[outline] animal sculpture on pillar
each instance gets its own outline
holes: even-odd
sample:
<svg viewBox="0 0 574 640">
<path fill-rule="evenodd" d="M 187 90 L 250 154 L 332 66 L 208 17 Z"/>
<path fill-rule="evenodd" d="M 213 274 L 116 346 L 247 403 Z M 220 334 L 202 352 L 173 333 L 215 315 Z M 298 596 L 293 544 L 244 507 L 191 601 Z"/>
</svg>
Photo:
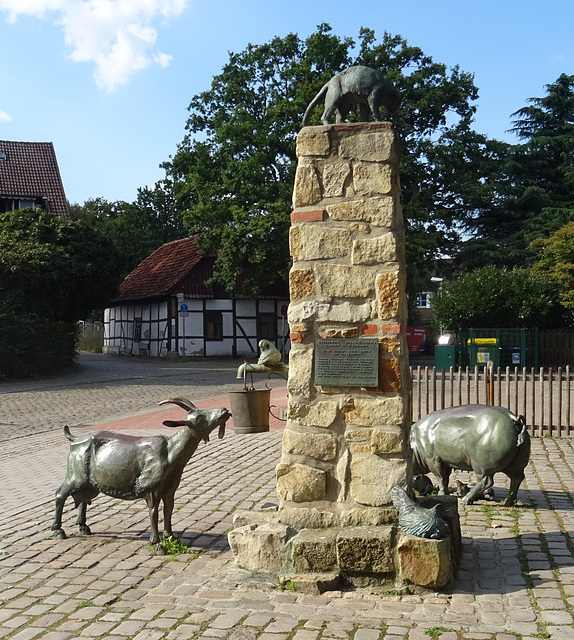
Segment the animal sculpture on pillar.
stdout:
<svg viewBox="0 0 574 640">
<path fill-rule="evenodd" d="M 384 106 L 391 115 L 399 109 L 402 97 L 400 92 L 379 72 L 374 69 L 359 65 L 348 68 L 331 78 L 322 88 L 308 106 L 303 119 L 303 126 L 309 125 L 312 112 L 320 103 L 324 101 L 324 110 L 321 120 L 324 125 L 328 125 L 330 117 L 335 114 L 337 123 L 343 122 L 354 105 L 359 105 L 362 121 L 368 121 L 370 113 L 376 121 L 381 121 L 380 107 Z"/>
</svg>

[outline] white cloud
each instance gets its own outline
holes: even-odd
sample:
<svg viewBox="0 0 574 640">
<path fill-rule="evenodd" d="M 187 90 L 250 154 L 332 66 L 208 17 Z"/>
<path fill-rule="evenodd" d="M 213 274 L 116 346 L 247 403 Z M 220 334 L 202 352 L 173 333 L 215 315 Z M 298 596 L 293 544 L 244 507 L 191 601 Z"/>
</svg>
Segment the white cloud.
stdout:
<svg viewBox="0 0 574 640">
<path fill-rule="evenodd" d="M 95 63 L 94 79 L 101 89 L 110 92 L 128 81 L 134 73 L 152 64 L 158 64 L 165 68 L 169 63 L 172 57 L 154 49 L 158 33 L 153 25 L 158 18 L 178 15 L 184 11 L 188 0 L 0 0 L 0 10 L 8 13 L 8 22 L 13 22 L 21 15 L 31 15 L 43 19 L 49 19 L 63 28 L 66 43 L 72 48 L 71 59 L 75 61 Z"/>
<path fill-rule="evenodd" d="M 1 109 L 0 110 L 0 123 L 6 123 L 11 121 L 12 119 L 10 115 Z"/>
</svg>

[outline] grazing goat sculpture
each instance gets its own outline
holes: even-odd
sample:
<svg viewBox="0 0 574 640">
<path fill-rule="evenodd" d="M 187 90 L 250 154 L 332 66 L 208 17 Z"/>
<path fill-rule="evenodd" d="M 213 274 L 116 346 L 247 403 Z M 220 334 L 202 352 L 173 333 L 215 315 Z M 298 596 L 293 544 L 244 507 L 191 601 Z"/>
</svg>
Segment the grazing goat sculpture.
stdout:
<svg viewBox="0 0 574 640">
<path fill-rule="evenodd" d="M 52 527 L 54 537 L 65 540 L 66 536 L 61 524 L 63 508 L 67 497 L 71 495 L 79 512 L 77 522 L 81 534 L 90 535 L 91 531 L 86 522 L 86 507 L 100 492 L 113 497 L 129 500 L 145 498 L 150 514 L 150 543 L 157 545 L 160 539 L 158 528 L 159 503 L 163 501 L 164 536 L 172 535 L 171 517 L 173 512 L 175 492 L 179 486 L 184 468 L 202 440 L 208 443 L 210 433 L 219 426 L 219 438 L 223 438 L 225 431 L 225 423 L 231 415 L 226 408 L 197 409 L 190 400 L 182 398 L 171 398 L 158 404 L 170 403 L 178 405 L 187 411 L 187 419 L 179 421 L 166 420 L 162 423 L 169 427 L 184 427 L 172 436 L 134 436 L 106 431 L 101 431 L 79 436 L 72 435 L 68 427 L 64 427 L 65 436 L 71 441 L 65 480 L 56 493 L 55 517 Z"/>
</svg>

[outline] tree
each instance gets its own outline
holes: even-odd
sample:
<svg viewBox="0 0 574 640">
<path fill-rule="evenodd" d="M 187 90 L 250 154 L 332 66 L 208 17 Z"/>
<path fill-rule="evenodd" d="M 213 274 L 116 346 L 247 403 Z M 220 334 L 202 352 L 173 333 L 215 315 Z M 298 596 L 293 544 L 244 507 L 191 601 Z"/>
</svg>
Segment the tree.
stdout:
<svg viewBox="0 0 574 640">
<path fill-rule="evenodd" d="M 176 211 L 170 183 L 158 182 L 153 189 L 147 187 L 138 189 L 136 200 L 132 203 L 117 201 L 111 203 L 101 198 L 89 199 L 82 205 L 71 205 L 70 210 L 72 219 L 82 220 L 110 240 L 120 258 L 119 265 L 120 275 L 124 278 L 140 263 L 159 247 L 168 242 L 186 237 L 186 233 L 181 217 Z"/>
<path fill-rule="evenodd" d="M 191 99 L 185 137 L 171 160 L 163 165 L 172 182 L 175 200 L 189 232 L 199 234 L 200 246 L 207 252 L 217 252 L 218 280 L 230 291 L 237 290 L 237 278 L 246 261 L 252 266 L 244 287 L 252 294 L 287 269 L 289 217 L 296 160 L 295 139 L 306 107 L 327 79 L 351 64 L 362 64 L 381 70 L 406 96 L 394 122 L 404 146 L 401 180 L 403 187 L 403 206 L 408 222 L 408 240 L 411 264 L 430 273 L 429 261 L 454 249 L 464 225 L 486 201 L 489 186 L 477 188 L 477 162 L 489 157 L 484 151 L 490 141 L 472 132 L 471 125 L 477 92 L 472 75 L 437 63 L 400 37 L 385 33 L 379 45 L 372 30 L 362 28 L 356 54 L 353 40 L 332 35 L 329 25 L 323 24 L 303 42 L 294 33 L 262 45 L 249 45 L 243 53 L 232 53 L 221 73 L 213 78 L 211 88 Z M 485 159 L 480 170 L 489 170 Z M 316 112 L 311 123 L 320 122 Z"/>
<path fill-rule="evenodd" d="M 566 321 L 567 315 L 559 300 L 559 287 L 556 281 L 546 277 L 535 275 L 530 275 L 522 269 L 513 269 L 497 268 L 491 265 L 476 270 L 462 276 L 456 280 L 445 282 L 441 291 L 432 297 L 431 307 L 441 328 L 455 330 L 461 327 L 541 327 L 562 326 Z"/>
<path fill-rule="evenodd" d="M 533 274 L 554 278 L 560 285 L 560 299 L 563 306 L 570 311 L 574 311 L 574 221 L 570 221 L 547 239 L 538 239 L 533 242 L 533 249 L 538 251 L 538 259 L 534 264 L 532 270 Z"/>
<path fill-rule="evenodd" d="M 20 210 L 0 215 L 0 320 L 3 330 L 0 336 L 0 377 L 37 374 L 71 364 L 75 353 L 78 320 L 84 318 L 95 308 L 102 308 L 116 292 L 119 283 L 116 255 L 110 243 L 97 232 L 82 223 L 65 219 L 39 210 Z"/>
<path fill-rule="evenodd" d="M 524 143 L 509 147 L 499 181 L 500 195 L 491 210 L 476 220 L 476 231 L 478 238 L 468 244 L 464 253 L 468 264 L 480 265 L 488 263 L 511 266 L 527 266 L 532 264 L 535 254 L 528 246 L 535 238 L 547 237 L 574 218 L 574 77 L 563 74 L 554 83 L 546 86 L 547 95 L 542 98 L 531 98 L 528 105 L 515 112 L 512 130 Z"/>
</svg>

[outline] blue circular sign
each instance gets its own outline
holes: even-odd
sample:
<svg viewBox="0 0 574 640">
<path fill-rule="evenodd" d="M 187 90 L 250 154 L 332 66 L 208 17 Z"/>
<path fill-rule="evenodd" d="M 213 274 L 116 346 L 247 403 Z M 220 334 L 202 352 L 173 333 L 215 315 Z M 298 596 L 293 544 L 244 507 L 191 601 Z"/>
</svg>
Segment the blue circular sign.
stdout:
<svg viewBox="0 0 574 640">
<path fill-rule="evenodd" d="M 188 305 L 186 304 L 181 304 L 180 307 L 180 311 L 183 312 L 187 312 L 188 310 Z"/>
</svg>

